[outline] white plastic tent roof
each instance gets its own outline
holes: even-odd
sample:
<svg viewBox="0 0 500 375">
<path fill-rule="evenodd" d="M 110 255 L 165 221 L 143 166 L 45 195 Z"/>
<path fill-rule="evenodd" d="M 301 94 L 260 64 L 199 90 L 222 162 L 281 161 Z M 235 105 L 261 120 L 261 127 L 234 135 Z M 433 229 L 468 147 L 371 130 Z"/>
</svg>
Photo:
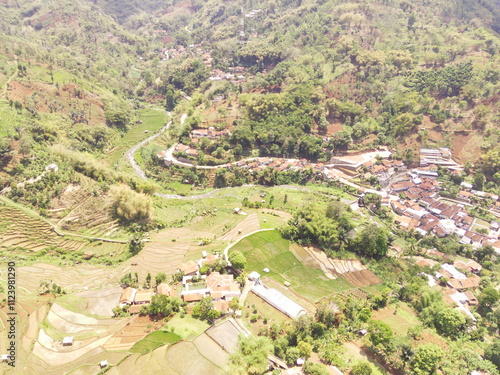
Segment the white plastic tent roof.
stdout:
<svg viewBox="0 0 500 375">
<path fill-rule="evenodd" d="M 281 311 L 285 314 L 292 318 L 296 318 L 306 313 L 305 309 L 275 289 L 269 288 L 262 285 L 252 285 L 252 291 L 274 307 Z"/>
</svg>

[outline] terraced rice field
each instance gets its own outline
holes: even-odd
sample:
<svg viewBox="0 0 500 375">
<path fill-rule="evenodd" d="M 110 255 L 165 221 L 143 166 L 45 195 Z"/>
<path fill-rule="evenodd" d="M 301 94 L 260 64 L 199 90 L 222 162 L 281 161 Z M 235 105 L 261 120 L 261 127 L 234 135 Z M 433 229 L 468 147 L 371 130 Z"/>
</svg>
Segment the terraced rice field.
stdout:
<svg viewBox="0 0 500 375">
<path fill-rule="evenodd" d="M 140 316 L 136 315 L 131 318 L 129 322 L 114 333 L 104 346 L 108 350 L 129 350 L 137 342 L 141 340 L 156 329 L 162 328 L 163 323 L 153 321 L 147 316 Z"/>
<path fill-rule="evenodd" d="M 69 292 L 81 292 L 86 288 L 90 289 L 97 288 L 102 288 L 108 286 L 116 286 L 116 284 L 123 275 L 120 269 L 114 268 L 100 267 L 87 264 L 81 264 L 74 266 L 67 266 L 63 268 L 58 266 L 42 263 L 38 263 L 30 266 L 19 266 L 17 270 L 18 274 L 18 287 L 23 288 L 31 293 L 38 293 L 40 286 L 40 281 L 43 280 L 51 281 L 64 288 Z"/>
<path fill-rule="evenodd" d="M 357 287 L 363 287 L 382 283 L 381 279 L 371 271 L 367 269 L 360 271 L 349 272 L 342 275 L 348 282 Z"/>
<path fill-rule="evenodd" d="M 19 302 L 18 310 L 19 318 L 20 347 L 17 358 L 17 366 L 15 371 L 3 371 L 7 374 L 62 374 L 66 373 L 87 374 L 97 374 L 100 370 L 98 363 L 102 360 L 107 360 L 110 365 L 117 364 L 127 353 L 115 353 L 106 351 L 103 346 L 113 332 L 117 331 L 127 323 L 128 319 L 95 319 L 66 309 L 55 302 L 50 309 L 46 322 L 42 323 L 45 318 L 47 309 L 46 301 L 37 301 L 33 300 Z M 75 336 L 74 344 L 68 347 L 62 346 L 61 341 L 64 336 Z"/>
<path fill-rule="evenodd" d="M 71 251 L 79 251 L 85 246 L 85 242 L 66 239 L 57 235 L 56 233 L 52 231 L 51 226 L 47 223 L 34 217 L 29 216 L 19 209 L 4 206 L 0 211 L 0 249 L 19 250 L 24 250 L 36 252 L 53 247 L 61 248 Z"/>
<path fill-rule="evenodd" d="M 353 287 L 348 281 L 343 278 L 338 278 L 335 280 L 326 277 L 323 271 L 318 267 L 309 267 L 303 264 L 294 254 L 290 249 L 290 244 L 288 240 L 284 239 L 278 231 L 267 231 L 257 233 L 245 238 L 232 247 L 230 251 L 240 250 L 246 256 L 247 262 L 246 272 L 256 271 L 263 274 L 263 268 L 269 268 L 270 272 L 267 276 L 282 284 L 285 280 L 291 283 L 291 291 L 299 295 L 312 302 L 316 302 L 327 296 Z"/>
<path fill-rule="evenodd" d="M 313 247 L 305 247 L 305 249 L 312 259 L 316 261 L 327 277 L 334 279 L 340 275 L 355 287 L 363 287 L 382 283 L 382 280 L 371 271 L 366 268 L 358 259 L 334 259 L 330 258 L 320 249 Z"/>
</svg>

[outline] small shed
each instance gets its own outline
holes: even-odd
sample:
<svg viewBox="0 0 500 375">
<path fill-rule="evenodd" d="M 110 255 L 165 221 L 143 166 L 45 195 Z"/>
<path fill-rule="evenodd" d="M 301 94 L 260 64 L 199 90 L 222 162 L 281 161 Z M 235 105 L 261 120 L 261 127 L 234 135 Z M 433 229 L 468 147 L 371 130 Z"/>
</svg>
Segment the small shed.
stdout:
<svg viewBox="0 0 500 375">
<path fill-rule="evenodd" d="M 256 281 L 260 279 L 260 274 L 255 271 L 254 271 L 249 274 L 248 279 L 252 281 Z"/>
<path fill-rule="evenodd" d="M 74 337 L 64 337 L 62 342 L 63 346 L 69 346 L 73 345 L 74 341 Z"/>
<path fill-rule="evenodd" d="M 265 268 L 264 267 L 263 272 L 268 273 L 271 271 L 267 268 Z"/>
<path fill-rule="evenodd" d="M 99 365 L 101 369 L 104 368 L 105 368 L 109 365 L 108 364 L 107 360 L 102 360 L 104 361 L 101 361 Z"/>
<path fill-rule="evenodd" d="M 287 281 L 284 281 L 284 285 L 287 287 L 290 287 L 291 285 L 291 283 Z"/>
<path fill-rule="evenodd" d="M 9 358 L 10 357 L 6 354 L 2 355 L 0 357 L 0 362 L 7 362 Z"/>
<path fill-rule="evenodd" d="M 363 329 L 359 330 L 359 335 L 361 336 L 365 336 L 367 334 L 367 330 L 366 329 Z"/>
<path fill-rule="evenodd" d="M 203 258 L 207 258 L 207 254 L 208 255 L 206 251 L 204 251 L 203 250 L 202 255 Z"/>
<path fill-rule="evenodd" d="M 299 358 L 296 360 L 296 364 L 299 366 L 305 365 L 304 364 L 306 360 L 303 358 Z"/>
<path fill-rule="evenodd" d="M 234 208 L 234 212 L 235 214 L 239 214 L 241 211 L 241 209 L 237 207 L 238 208 Z"/>
</svg>

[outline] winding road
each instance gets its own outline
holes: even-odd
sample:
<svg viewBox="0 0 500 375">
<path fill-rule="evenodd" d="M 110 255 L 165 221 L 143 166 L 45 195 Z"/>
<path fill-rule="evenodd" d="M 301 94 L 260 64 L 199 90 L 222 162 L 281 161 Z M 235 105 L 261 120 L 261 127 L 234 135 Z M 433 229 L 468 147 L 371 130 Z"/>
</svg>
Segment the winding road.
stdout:
<svg viewBox="0 0 500 375">
<path fill-rule="evenodd" d="M 165 132 L 170 126 L 172 122 L 172 120 L 164 126 L 161 130 L 154 135 L 142 141 L 127 151 L 126 150 L 125 156 L 129 161 L 135 171 L 136 175 L 143 180 L 147 180 L 146 174 L 137 164 L 134 157 L 135 152 L 141 147 L 143 146 Z"/>
<path fill-rule="evenodd" d="M 147 180 L 147 177 L 145 173 L 136 162 L 134 156 L 135 152 L 141 147 L 157 137 L 169 128 L 172 122 L 171 120 L 167 125 L 154 135 L 142 141 L 127 151 L 125 155 L 134 169 L 137 176 L 143 180 Z M 212 198 L 216 196 L 215 194 L 223 190 L 230 190 L 234 188 L 230 187 L 227 187 L 225 188 L 219 189 L 206 193 L 198 195 L 184 196 L 176 194 L 169 194 L 155 193 L 156 196 L 166 199 L 175 199 L 188 200 Z M 165 156 L 165 160 L 170 161 L 171 163 L 186 167 L 194 167 L 198 169 L 216 169 L 226 167 L 225 165 L 211 166 L 194 166 L 193 164 L 180 161 L 173 156 L 173 153 L 177 144 L 175 144 L 168 149 Z M 397 196 L 389 195 L 384 191 L 379 191 L 371 189 L 365 189 L 365 192 L 370 193 L 374 193 L 385 197 L 389 196 L 393 199 L 397 199 Z M 362 187 L 344 178 L 339 178 L 340 182 L 358 189 L 361 189 Z M 281 188 L 300 189 L 310 191 L 309 189 L 290 185 L 282 185 Z M 238 199 L 243 199 L 243 198 L 233 194 L 228 193 L 220 196 L 223 197 L 234 197 Z M 180 118 L 180 122 L 182 125 L 188 116 L 185 112 Z M 245 187 L 257 186 L 259 185 L 242 185 Z M 286 159 L 293 162 L 298 159 Z M 257 158 L 250 158 L 245 160 L 254 160 Z"/>
</svg>

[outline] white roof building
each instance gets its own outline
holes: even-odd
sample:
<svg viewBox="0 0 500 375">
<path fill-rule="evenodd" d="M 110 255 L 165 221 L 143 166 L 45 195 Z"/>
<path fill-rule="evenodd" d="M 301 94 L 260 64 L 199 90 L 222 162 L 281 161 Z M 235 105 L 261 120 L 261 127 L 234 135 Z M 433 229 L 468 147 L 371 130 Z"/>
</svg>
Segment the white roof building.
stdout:
<svg viewBox="0 0 500 375">
<path fill-rule="evenodd" d="M 290 299 L 275 289 L 269 288 L 261 284 L 254 284 L 251 289 L 254 293 L 263 299 L 268 303 L 288 316 L 292 318 L 297 318 L 302 315 L 306 314 L 306 310 L 301 306 L 294 302 Z"/>
<path fill-rule="evenodd" d="M 62 342 L 64 346 L 65 345 L 73 345 L 74 339 L 74 337 L 64 337 Z"/>
<path fill-rule="evenodd" d="M 466 182 L 462 182 L 460 186 L 466 189 L 471 190 L 473 186 L 472 184 Z"/>
<path fill-rule="evenodd" d="M 444 219 L 439 221 L 439 227 L 448 235 L 449 235 L 454 232 L 455 232 L 456 228 L 454 221 L 448 219 Z"/>
<path fill-rule="evenodd" d="M 452 277 L 459 280 L 463 280 L 467 279 L 467 276 L 457 270 L 453 265 L 448 264 L 444 264 L 440 267 L 450 273 Z"/>
</svg>

